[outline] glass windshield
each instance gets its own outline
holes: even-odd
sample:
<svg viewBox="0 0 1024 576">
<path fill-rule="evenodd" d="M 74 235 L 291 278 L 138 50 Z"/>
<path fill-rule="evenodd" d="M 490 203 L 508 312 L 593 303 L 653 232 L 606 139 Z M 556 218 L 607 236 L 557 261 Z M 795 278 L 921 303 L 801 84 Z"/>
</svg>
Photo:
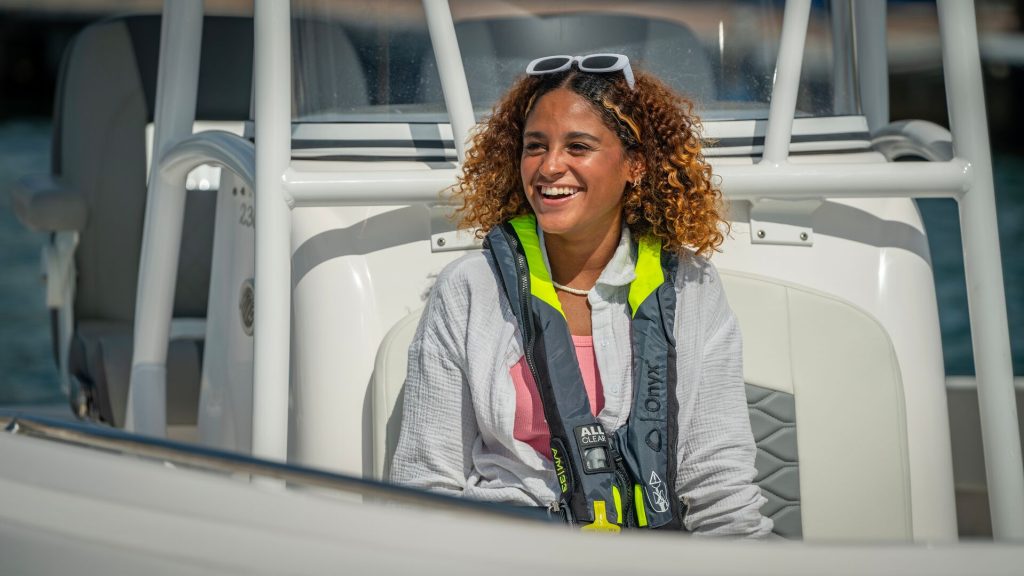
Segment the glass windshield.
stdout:
<svg viewBox="0 0 1024 576">
<path fill-rule="evenodd" d="M 675 89 L 694 100 L 705 119 L 766 119 L 782 25 L 784 0 L 726 0 L 715 2 L 669 0 L 626 3 L 619 1 L 453 0 L 450 5 L 476 116 L 485 115 L 534 57 L 557 54 L 578 55 L 603 52 L 625 53 L 636 68 L 651 71 Z M 292 0 L 293 29 L 294 119 L 301 122 L 378 121 L 388 122 L 447 121 L 442 91 L 421 0 Z M 829 5 L 815 1 L 809 26 L 798 106 L 799 116 L 823 116 L 856 113 L 856 99 L 834 90 L 837 85 L 850 92 L 853 84 L 841 76 L 853 68 L 835 60 L 835 54 L 849 55 L 848 33 L 833 34 Z"/>
</svg>

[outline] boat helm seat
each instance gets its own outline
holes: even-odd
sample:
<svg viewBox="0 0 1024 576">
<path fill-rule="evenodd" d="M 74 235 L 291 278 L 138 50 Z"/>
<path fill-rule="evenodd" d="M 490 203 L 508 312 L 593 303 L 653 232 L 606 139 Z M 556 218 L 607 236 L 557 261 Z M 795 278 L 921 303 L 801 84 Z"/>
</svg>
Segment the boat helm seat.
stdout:
<svg viewBox="0 0 1024 576">
<path fill-rule="evenodd" d="M 775 279 L 721 270 L 722 281 L 743 333 L 744 374 L 751 425 L 757 448 L 755 479 L 767 500 L 761 512 L 774 520 L 777 535 L 811 540 L 908 541 L 913 540 L 905 405 L 899 366 L 889 337 L 879 322 L 854 305 L 833 296 Z M 373 475 L 383 479 L 398 440 L 402 414 L 402 388 L 407 368 L 407 350 L 414 336 L 422 309 L 405 317 L 388 332 L 379 349 L 371 382 L 372 447 Z"/>
<path fill-rule="evenodd" d="M 147 127 L 154 119 L 161 25 L 159 14 L 110 18 L 84 28 L 69 44 L 60 67 L 53 123 L 52 172 L 43 194 L 27 192 L 19 196 L 19 216 L 30 228 L 56 233 L 77 232 L 77 244 L 73 259 L 75 283 L 69 369 L 91 398 L 92 416 L 118 427 L 124 424 L 132 351 L 132 332 L 147 189 Z M 216 197 L 208 191 L 188 192 L 173 317 L 200 319 L 200 328 L 171 341 L 168 357 L 168 425 L 195 425 L 203 350 L 201 320 L 206 316 Z M 253 39 L 251 18 L 205 17 L 196 119 L 245 122 L 250 116 Z"/>
<path fill-rule="evenodd" d="M 710 60 L 696 35 L 685 25 L 669 21 L 612 14 L 590 13 L 570 13 L 539 16 L 463 21 L 455 25 L 472 101 L 477 110 L 488 110 L 509 87 L 512 80 L 522 74 L 530 61 L 538 57 L 557 54 L 583 54 L 606 52 L 627 54 L 635 65 L 655 74 L 675 90 L 700 102 L 715 98 L 714 76 Z M 420 79 L 420 102 L 443 100 L 435 61 L 428 49 Z"/>
</svg>

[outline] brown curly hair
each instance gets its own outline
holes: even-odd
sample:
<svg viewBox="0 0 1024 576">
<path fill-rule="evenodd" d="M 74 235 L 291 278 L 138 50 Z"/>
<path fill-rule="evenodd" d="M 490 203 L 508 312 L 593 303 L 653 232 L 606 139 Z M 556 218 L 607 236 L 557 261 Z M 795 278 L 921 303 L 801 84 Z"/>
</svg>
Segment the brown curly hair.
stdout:
<svg viewBox="0 0 1024 576">
<path fill-rule="evenodd" d="M 527 116 L 535 101 L 552 90 L 565 87 L 584 98 L 618 137 L 626 151 L 641 160 L 643 177 L 639 186 L 627 186 L 623 201 L 623 217 L 634 236 L 649 234 L 661 239 L 665 249 L 677 250 L 686 245 L 706 257 L 719 248 L 729 227 L 724 218 L 725 209 L 720 190 L 712 180 L 712 170 L 703 157 L 699 118 L 693 114 L 693 103 L 670 89 L 654 76 L 641 71 L 635 71 L 635 89 L 629 88 L 622 74 L 583 73 L 573 68 L 563 73 L 521 77 L 495 106 L 491 116 L 477 127 L 471 138 L 459 180 L 452 190 L 453 196 L 462 202 L 456 213 L 462 227 L 479 227 L 480 235 L 516 216 L 531 213 L 520 176 L 520 165 L 523 148 L 522 136 Z"/>
</svg>

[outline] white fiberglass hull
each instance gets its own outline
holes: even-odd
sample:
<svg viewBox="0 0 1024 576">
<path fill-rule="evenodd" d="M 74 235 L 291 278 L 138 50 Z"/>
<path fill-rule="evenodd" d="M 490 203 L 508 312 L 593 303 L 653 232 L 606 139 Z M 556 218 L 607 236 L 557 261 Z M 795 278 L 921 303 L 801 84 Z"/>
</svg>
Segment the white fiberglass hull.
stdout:
<svg viewBox="0 0 1024 576">
<path fill-rule="evenodd" d="M 741 542 L 689 538 L 666 534 L 624 534 L 615 554 L 609 552 L 607 536 L 579 534 L 551 525 L 481 515 L 368 504 L 318 491 L 300 491 L 275 484 L 249 483 L 223 476 L 26 436 L 0 434 L 0 567 L 4 574 L 218 574 L 407 573 L 430 574 L 527 574 L 535 572 L 605 574 L 641 573 L 764 574 L 1017 574 L 1024 563 L 1024 545 L 967 544 L 937 547 L 889 545 L 884 546 Z"/>
</svg>

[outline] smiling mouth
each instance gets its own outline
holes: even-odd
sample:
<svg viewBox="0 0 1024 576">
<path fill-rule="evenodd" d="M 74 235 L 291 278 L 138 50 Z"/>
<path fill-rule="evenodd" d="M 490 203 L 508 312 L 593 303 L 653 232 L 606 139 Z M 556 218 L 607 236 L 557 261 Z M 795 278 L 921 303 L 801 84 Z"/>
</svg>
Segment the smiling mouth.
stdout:
<svg viewBox="0 0 1024 576">
<path fill-rule="evenodd" d="M 581 191 L 581 188 L 571 187 L 560 187 L 538 186 L 539 193 L 545 198 L 554 199 L 559 199 L 572 197 Z"/>
</svg>

